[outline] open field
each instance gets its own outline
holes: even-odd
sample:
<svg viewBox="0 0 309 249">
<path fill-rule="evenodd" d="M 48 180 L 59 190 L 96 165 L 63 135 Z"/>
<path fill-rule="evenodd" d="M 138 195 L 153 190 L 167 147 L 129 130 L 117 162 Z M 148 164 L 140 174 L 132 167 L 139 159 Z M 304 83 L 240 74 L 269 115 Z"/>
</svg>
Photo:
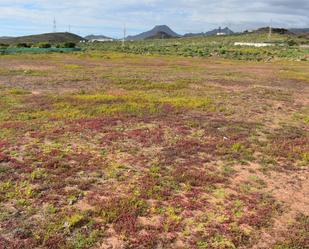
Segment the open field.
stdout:
<svg viewBox="0 0 309 249">
<path fill-rule="evenodd" d="M 70 54 L 4 55 L 0 57 L 0 248 L 116 248 L 185 248 L 296 249 L 309 248 L 309 61 L 295 61 L 255 62 L 214 58 L 193 58 L 153 55 L 149 56 L 109 52 L 88 52 Z"/>
<path fill-rule="evenodd" d="M 188 57 L 215 57 L 231 59 L 254 61 L 272 61 L 284 59 L 299 61 L 309 61 L 309 34 L 299 35 L 289 35 L 273 34 L 270 40 L 267 34 L 260 34 L 250 33 L 248 34 L 238 34 L 226 36 L 212 36 L 184 38 L 170 39 L 156 39 L 137 41 L 127 41 L 124 48 L 122 42 L 84 43 L 80 45 L 85 49 L 90 50 L 99 50 L 117 52 L 124 52 L 136 54 L 143 54 L 178 55 Z M 266 42 L 271 43 L 275 46 L 261 48 L 234 46 L 234 42 L 242 42 L 261 43 Z"/>
</svg>

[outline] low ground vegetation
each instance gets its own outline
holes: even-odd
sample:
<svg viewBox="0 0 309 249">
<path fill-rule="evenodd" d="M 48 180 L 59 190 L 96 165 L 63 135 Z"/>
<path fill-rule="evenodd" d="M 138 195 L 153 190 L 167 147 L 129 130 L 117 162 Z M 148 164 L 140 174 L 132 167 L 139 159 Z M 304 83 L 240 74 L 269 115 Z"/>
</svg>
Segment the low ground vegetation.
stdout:
<svg viewBox="0 0 309 249">
<path fill-rule="evenodd" d="M 274 249 L 307 248 L 308 243 L 309 123 L 309 80 L 308 61 L 247 62 L 215 58 L 187 58 L 180 56 L 141 55 L 96 51 L 72 54 L 36 54 L 2 55 L 0 61 L 0 248 L 200 248 L 244 248 L 270 248 Z"/>
<path fill-rule="evenodd" d="M 178 55 L 188 57 L 216 57 L 232 59 L 255 61 L 271 61 L 280 59 L 297 60 L 308 60 L 309 51 L 308 47 L 301 47 L 298 45 L 309 44 L 309 40 L 307 36 L 285 35 L 274 34 L 270 41 L 267 34 L 253 34 L 249 33 L 245 34 L 228 36 L 219 36 L 184 38 L 170 39 L 166 40 L 162 39 L 156 39 L 140 41 L 127 41 L 124 46 L 121 42 L 84 43 L 80 45 L 85 49 L 90 50 L 100 50 L 118 52 L 122 52 L 138 54 L 150 54 L 173 55 Z M 266 42 L 271 43 L 275 46 L 261 48 L 234 46 L 234 42 Z"/>
</svg>

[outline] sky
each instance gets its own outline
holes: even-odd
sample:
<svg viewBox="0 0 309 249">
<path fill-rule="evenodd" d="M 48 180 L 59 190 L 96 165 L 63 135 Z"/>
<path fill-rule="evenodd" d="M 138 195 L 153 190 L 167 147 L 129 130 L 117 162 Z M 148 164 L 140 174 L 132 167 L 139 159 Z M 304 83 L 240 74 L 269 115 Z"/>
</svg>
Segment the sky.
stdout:
<svg viewBox="0 0 309 249">
<path fill-rule="evenodd" d="M 252 1 L 236 0 L 138 0 L 36 0 L 0 0 L 0 36 L 17 36 L 53 32 L 53 19 L 56 18 L 57 32 L 68 31 L 81 35 L 98 34 L 119 38 L 122 36 L 124 24 L 126 25 L 128 35 L 136 34 L 150 29 L 154 26 L 165 24 L 169 26 L 176 32 L 180 34 L 192 32 L 204 32 L 215 28 L 228 26 L 235 31 L 241 31 L 269 25 L 276 27 L 288 27 L 309 28 L 309 0 L 258 0 Z"/>
</svg>

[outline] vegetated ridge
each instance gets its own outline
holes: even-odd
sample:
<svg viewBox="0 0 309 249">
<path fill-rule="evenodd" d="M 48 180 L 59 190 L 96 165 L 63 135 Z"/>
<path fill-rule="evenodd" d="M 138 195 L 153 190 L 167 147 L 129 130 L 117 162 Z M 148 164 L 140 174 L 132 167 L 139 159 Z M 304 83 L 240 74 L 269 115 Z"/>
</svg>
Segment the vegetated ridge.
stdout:
<svg viewBox="0 0 309 249">
<path fill-rule="evenodd" d="M 84 39 L 84 38 L 72 33 L 64 32 L 61 32 L 57 33 L 47 33 L 43 34 L 35 35 L 24 36 L 6 39 L 1 39 L 1 43 L 11 44 L 24 43 L 34 43 L 43 42 L 56 43 L 71 42 L 75 42 L 73 43 L 79 42 L 86 39 Z"/>
<path fill-rule="evenodd" d="M 287 29 L 283 28 L 274 28 L 272 27 L 271 29 L 272 33 L 281 34 L 292 34 L 292 32 Z M 258 33 L 268 33 L 270 29 L 270 27 L 264 27 L 260 28 L 253 32 Z"/>
</svg>

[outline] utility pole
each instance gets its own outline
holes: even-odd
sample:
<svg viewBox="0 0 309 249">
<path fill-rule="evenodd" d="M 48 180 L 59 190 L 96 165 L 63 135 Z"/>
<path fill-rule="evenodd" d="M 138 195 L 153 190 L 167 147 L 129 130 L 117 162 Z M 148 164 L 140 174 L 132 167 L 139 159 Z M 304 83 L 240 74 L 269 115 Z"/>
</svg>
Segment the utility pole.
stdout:
<svg viewBox="0 0 309 249">
<path fill-rule="evenodd" d="M 56 20 L 54 16 L 53 25 L 53 33 L 56 33 L 57 29 Z"/>
<path fill-rule="evenodd" d="M 68 29 L 69 31 L 67 32 L 71 33 L 71 25 L 70 24 Z"/>
<path fill-rule="evenodd" d="M 124 24 L 123 36 L 122 45 L 123 49 L 125 46 L 126 32 L 126 24 Z"/>
<path fill-rule="evenodd" d="M 270 42 L 272 35 L 272 20 L 271 20 L 269 28 L 269 31 L 268 38 Z"/>
<path fill-rule="evenodd" d="M 228 26 L 228 35 L 231 35 L 232 33 L 231 34 L 232 30 L 232 23 L 229 23 Z"/>
</svg>

